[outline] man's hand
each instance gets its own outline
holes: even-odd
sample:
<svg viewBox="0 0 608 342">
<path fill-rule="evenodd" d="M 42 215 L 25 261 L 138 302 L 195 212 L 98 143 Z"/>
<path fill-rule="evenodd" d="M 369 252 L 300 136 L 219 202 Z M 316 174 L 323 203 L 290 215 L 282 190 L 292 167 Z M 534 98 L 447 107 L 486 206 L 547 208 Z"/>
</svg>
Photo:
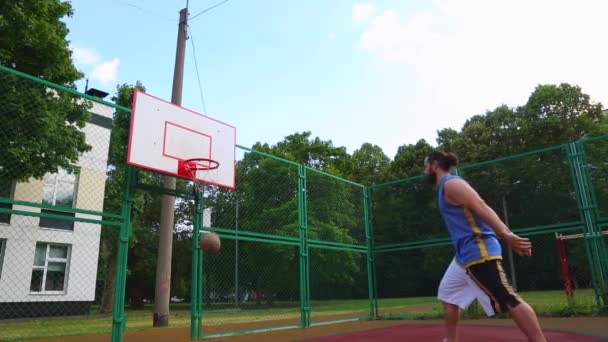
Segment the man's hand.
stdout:
<svg viewBox="0 0 608 342">
<path fill-rule="evenodd" d="M 523 238 L 511 232 L 504 235 L 502 238 L 518 255 L 523 256 L 532 256 L 532 245 L 531 241 L 527 238 Z"/>
</svg>

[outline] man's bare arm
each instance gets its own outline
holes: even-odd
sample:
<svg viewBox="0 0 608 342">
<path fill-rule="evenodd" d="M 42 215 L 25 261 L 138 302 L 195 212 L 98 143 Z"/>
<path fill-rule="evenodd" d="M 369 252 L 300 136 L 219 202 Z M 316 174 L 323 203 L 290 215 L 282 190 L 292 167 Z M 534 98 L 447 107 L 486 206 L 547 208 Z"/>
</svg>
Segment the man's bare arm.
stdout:
<svg viewBox="0 0 608 342">
<path fill-rule="evenodd" d="M 531 243 L 529 239 L 520 237 L 513 233 L 502 221 L 493 209 L 487 205 L 483 199 L 479 195 L 468 183 L 461 179 L 454 179 L 447 182 L 444 188 L 446 199 L 456 205 L 461 205 L 469 209 L 475 213 L 494 230 L 498 237 L 508 243 L 510 247 L 520 255 L 531 255 Z"/>
<path fill-rule="evenodd" d="M 456 205 L 461 205 L 476 213 L 482 220 L 492 227 L 492 228 L 501 239 L 507 234 L 512 233 L 509 229 L 502 221 L 493 209 L 486 204 L 486 203 L 472 187 L 466 182 L 460 179 L 454 179 L 447 182 L 444 187 L 446 198 L 452 203 Z"/>
</svg>

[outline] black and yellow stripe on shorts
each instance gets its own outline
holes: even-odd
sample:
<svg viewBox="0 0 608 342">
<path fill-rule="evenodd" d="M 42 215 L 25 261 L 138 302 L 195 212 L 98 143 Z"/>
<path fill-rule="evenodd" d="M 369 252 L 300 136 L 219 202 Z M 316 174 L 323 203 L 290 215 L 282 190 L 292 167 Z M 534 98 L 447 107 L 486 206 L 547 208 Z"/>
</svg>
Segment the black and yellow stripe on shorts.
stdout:
<svg viewBox="0 0 608 342">
<path fill-rule="evenodd" d="M 515 292 L 510 285 L 507 279 L 500 260 L 489 260 L 485 262 L 473 265 L 467 268 L 467 272 L 478 285 L 490 298 L 496 312 L 507 312 L 509 307 L 516 307 L 522 300 Z"/>
</svg>

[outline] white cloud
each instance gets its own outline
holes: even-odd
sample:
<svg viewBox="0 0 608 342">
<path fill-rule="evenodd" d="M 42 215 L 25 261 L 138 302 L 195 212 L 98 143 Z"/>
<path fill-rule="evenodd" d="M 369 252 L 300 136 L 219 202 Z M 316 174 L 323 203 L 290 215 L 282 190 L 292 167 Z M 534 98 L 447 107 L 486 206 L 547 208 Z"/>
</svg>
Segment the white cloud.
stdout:
<svg viewBox="0 0 608 342">
<path fill-rule="evenodd" d="M 100 58 L 92 49 L 84 48 L 78 48 L 76 47 L 72 49 L 75 62 L 79 64 L 90 65 L 95 64 L 99 62 Z"/>
<path fill-rule="evenodd" d="M 367 30 L 361 36 L 360 47 L 375 54 L 384 60 L 406 65 L 414 71 L 415 78 L 403 80 L 403 88 L 416 89 L 424 94 L 416 105 L 427 115 L 424 125 L 434 125 L 433 130 L 449 126 L 457 129 L 466 118 L 505 103 L 510 106 L 522 105 L 537 84 L 568 82 L 577 84 L 596 101 L 608 106 L 608 94 L 605 89 L 608 72 L 604 62 L 608 56 L 608 46 L 605 42 L 605 14 L 608 10 L 608 2 L 602 1 L 525 0 L 501 1 L 477 0 L 441 0 L 435 2 L 432 9 L 405 17 L 394 11 L 387 11 L 373 18 Z"/>
<path fill-rule="evenodd" d="M 105 85 L 109 85 L 110 84 L 117 79 L 118 67 L 120 63 L 119 58 L 115 58 L 110 61 L 105 61 L 101 63 L 94 65 L 91 73 L 91 77 Z"/>
<path fill-rule="evenodd" d="M 109 85 L 117 79 L 119 64 L 120 66 L 120 61 L 117 57 L 111 60 L 104 61 L 97 53 L 95 50 L 88 48 L 72 47 L 74 62 L 80 66 L 85 68 L 86 73 L 94 80 L 99 82 L 105 86 Z"/>
<path fill-rule="evenodd" d="M 369 3 L 364 4 L 360 3 L 358 3 L 353 6 L 352 16 L 353 14 L 353 19 L 355 22 L 359 22 L 364 20 L 370 16 L 373 13 L 374 9 L 374 5 Z"/>
</svg>

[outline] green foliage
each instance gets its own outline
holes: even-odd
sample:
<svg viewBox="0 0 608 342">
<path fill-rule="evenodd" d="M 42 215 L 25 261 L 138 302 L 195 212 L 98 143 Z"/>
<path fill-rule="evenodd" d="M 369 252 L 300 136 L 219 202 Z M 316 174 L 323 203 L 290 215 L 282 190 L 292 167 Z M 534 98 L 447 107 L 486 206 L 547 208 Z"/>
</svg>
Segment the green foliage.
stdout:
<svg viewBox="0 0 608 342">
<path fill-rule="evenodd" d="M 13 68 L 26 73 L 52 82 L 69 86 L 82 77 L 82 73 L 77 70 L 72 63 L 69 42 L 66 38 L 69 32 L 65 23 L 61 21 L 64 17 L 73 15 L 71 3 L 57 0 L 1 0 L 0 6 L 0 64 Z"/>
<path fill-rule="evenodd" d="M 298 166 L 257 153 L 256 150 L 306 165 L 308 239 L 349 244 L 365 245 L 362 188 L 327 176 L 316 170 L 328 172 L 369 186 L 409 176 L 407 181 L 375 188 L 371 192 L 375 245 L 447 238 L 447 231 L 437 209 L 437 194 L 422 175 L 424 158 L 434 148 L 424 140 L 400 147 L 391 161 L 378 146 L 365 143 L 350 156 L 343 148 L 304 132 L 290 135 L 276 144 L 258 143 L 237 162 L 237 190 L 229 190 L 214 186 L 205 186 L 205 208 L 211 208 L 214 227 L 297 238 L 299 234 L 298 191 Z M 558 87 L 538 86 L 526 105 L 514 109 L 504 106 L 472 118 L 459 131 L 448 129 L 438 132 L 438 145 L 458 153 L 466 164 L 564 142 L 563 139 L 580 138 L 604 132 L 605 124 L 600 105 L 591 104 L 585 95 L 575 96 L 580 89 L 562 84 Z M 557 149 L 494 164 L 461 169 L 462 175 L 471 182 L 498 213 L 502 214 L 503 199 L 507 203 L 511 226 L 516 227 L 575 221 L 579 215 L 564 150 Z M 223 239 L 223 251 L 219 256 L 205 256 L 205 302 L 210 306 L 217 296 L 233 296 L 237 285 L 241 301 L 247 291 L 255 291 L 257 305 L 270 305 L 299 298 L 299 248 L 295 246 L 240 241 L 236 260 L 236 242 Z M 397 253 L 383 253 L 377 256 L 378 290 L 381 296 L 434 295 L 442 273 L 453 256 L 453 248 L 449 242 L 442 246 Z M 367 296 L 367 268 L 364 254 L 312 248 L 310 252 L 311 292 L 314 299 L 358 298 Z M 134 232 L 129 259 L 138 263 L 129 270 L 129 295 L 132 302 L 153 295 L 155 252 L 158 223 L 158 197 L 138 193 L 134 199 Z M 172 294 L 189 298 L 192 205 L 191 201 L 177 201 L 176 221 L 179 228 L 175 233 L 172 281 Z M 526 289 L 547 289 L 561 287 L 556 259 L 542 265 L 517 259 L 518 281 Z M 128 112 L 117 111 L 110 159 L 115 168 L 110 173 L 109 182 L 117 181 L 108 196 L 118 193 L 125 158 L 130 117 Z M 119 86 L 114 100 L 125 106 L 130 106 L 134 86 Z M 549 240 L 537 240 L 536 254 L 548 258 L 555 255 L 555 245 Z M 571 131 L 564 133 L 561 129 L 549 130 L 555 135 L 537 139 L 538 131 L 558 123 Z M 160 185 L 160 176 L 143 171 L 142 182 Z M 604 149 L 593 148 L 591 153 L 595 161 L 605 154 Z M 577 110 L 579 114 L 571 116 L 562 115 L 565 110 Z M 426 270 L 413 278 L 411 269 Z M 560 98 L 569 105 L 559 109 Z M 594 170 L 600 179 L 604 168 Z M 597 197 L 606 196 L 601 186 Z M 581 273 L 587 272 L 583 260 Z M 238 281 L 234 277 L 238 263 Z M 178 182 L 185 189 L 190 185 Z"/>
<path fill-rule="evenodd" d="M 580 87 L 567 84 L 558 85 L 539 85 L 530 96 L 526 104 L 515 108 L 510 108 L 504 105 L 500 106 L 484 115 L 476 115 L 467 121 L 460 132 L 450 129 L 440 130 L 438 139 L 439 147 L 457 153 L 463 163 L 483 161 L 542 148 L 558 145 L 592 136 L 602 135 L 608 133 L 608 118 L 602 111 L 603 107 L 601 103 L 593 103 L 588 95 L 584 93 Z"/>
<path fill-rule="evenodd" d="M 75 96 L 63 92 L 59 93 L 50 90 L 39 84 L 19 78 L 3 72 L 0 76 L 0 115 L 3 119 L 3 128 L 0 137 L 0 143 L 3 147 L 0 151 L 0 178 L 12 179 L 18 181 L 25 181 L 31 177 L 40 179 L 47 173 L 54 173 L 60 168 L 73 171 L 82 153 L 89 151 L 92 147 L 86 143 L 85 135 L 82 129 L 90 117 L 89 109 L 91 104 L 84 102 L 78 103 Z"/>
<path fill-rule="evenodd" d="M 0 177 L 23 181 L 31 177 L 40 179 L 44 174 L 56 172 L 60 168 L 74 170 L 73 166 L 82 154 L 90 150 L 91 146 L 86 143 L 84 134 L 81 130 L 90 118 L 90 103 L 84 102 L 71 94 L 52 90 L 40 84 L 3 72 L 0 76 L 0 116 L 3 121 L 3 133 L 0 137 Z M 69 31 L 61 19 L 72 14 L 72 8 L 69 2 L 33 0 L 34 1 L 1 1 L 0 9 L 0 64 L 44 79 L 70 87 L 83 75 L 72 65 L 71 54 L 66 37 Z"/>
<path fill-rule="evenodd" d="M 350 168 L 347 176 L 350 179 L 361 184 L 368 185 L 372 185 L 381 182 L 391 180 L 382 178 L 391 162 L 379 146 L 366 143 L 364 143 L 361 147 L 353 152 Z"/>
<path fill-rule="evenodd" d="M 504 105 L 480 115 L 472 116 L 460 130 L 445 129 L 438 132 L 437 147 L 456 153 L 465 167 L 460 168 L 460 174 L 472 184 L 491 207 L 503 218 L 507 214 L 512 229 L 579 221 L 580 215 L 565 149 L 559 148 L 488 164 L 470 165 L 475 163 L 562 144 L 572 141 L 608 133 L 608 119 L 599 103 L 592 103 L 589 97 L 577 85 L 539 85 L 523 106 L 511 108 Z M 436 207 L 437 195 L 422 177 L 422 160 L 432 148 L 422 140 L 415 145 L 401 146 L 395 158 L 390 164 L 390 179 L 415 177 L 407 181 L 372 189 L 374 237 L 377 245 L 419 241 L 449 237 Z M 434 294 L 443 271 L 453 253 L 453 247 L 446 245 L 442 247 L 432 247 L 404 252 L 380 254 L 377 258 L 378 290 L 381 296 L 422 295 Z M 531 238 L 535 246 L 533 259 L 514 258 L 519 288 L 532 290 L 562 288 L 554 236 L 550 234 Z M 608 187 L 604 180 L 608 176 L 605 158 L 608 152 L 606 140 L 588 144 L 589 164 L 600 206 L 600 216 L 605 217 L 607 210 L 601 199 L 608 198 Z M 570 261 L 575 264 L 577 286 L 588 287 L 590 278 L 584 245 L 571 243 Z M 415 279 L 406 271 L 418 267 L 424 270 L 424 275 Z"/>
</svg>

